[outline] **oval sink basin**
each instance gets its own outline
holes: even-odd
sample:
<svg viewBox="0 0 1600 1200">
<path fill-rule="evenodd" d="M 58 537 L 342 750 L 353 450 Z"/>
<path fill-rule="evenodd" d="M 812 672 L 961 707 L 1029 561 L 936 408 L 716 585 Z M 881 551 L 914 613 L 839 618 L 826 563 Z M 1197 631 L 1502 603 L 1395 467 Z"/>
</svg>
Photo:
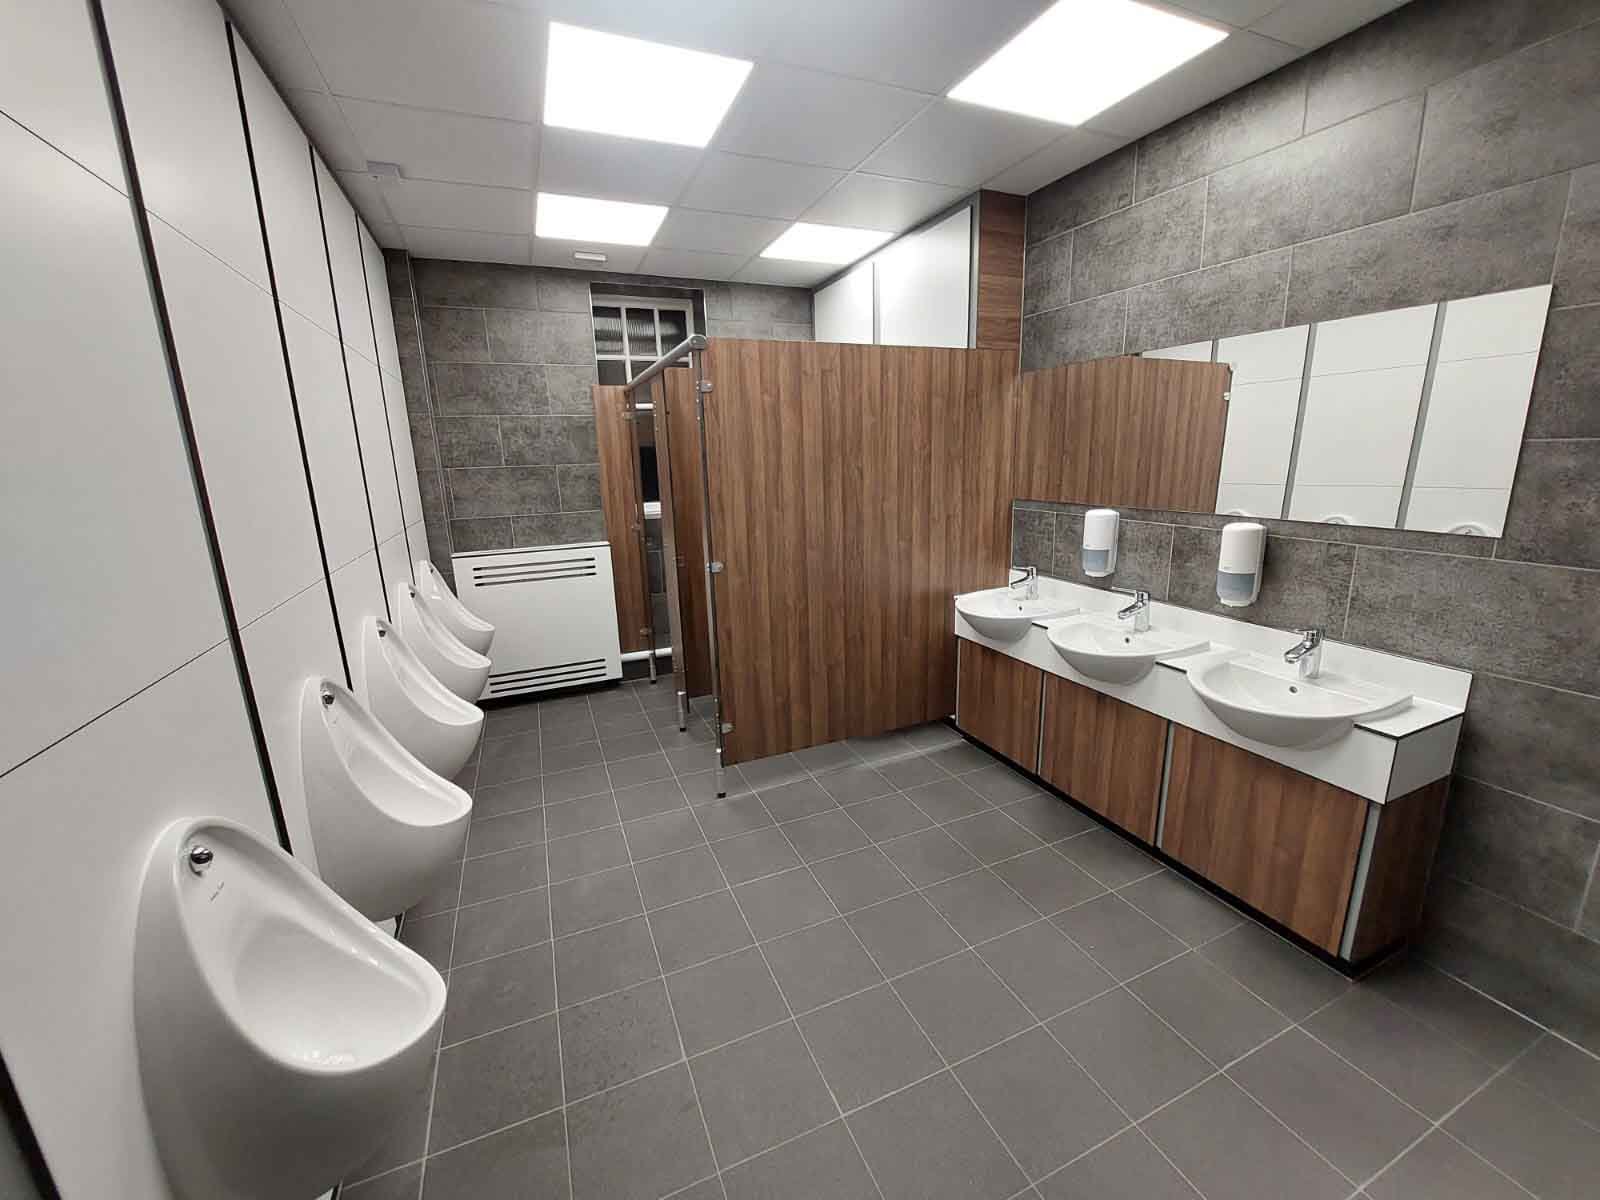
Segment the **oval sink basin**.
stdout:
<svg viewBox="0 0 1600 1200">
<path fill-rule="evenodd" d="M 1411 704 L 1412 695 L 1326 671 L 1316 679 L 1300 679 L 1292 666 L 1280 670 L 1269 660 L 1254 657 L 1247 659 L 1222 659 L 1188 670 L 1188 681 L 1205 704 L 1227 725 L 1246 736 L 1274 746 L 1307 749 L 1328 745 L 1347 735 L 1358 721 L 1374 720 L 1401 711 Z"/>
<path fill-rule="evenodd" d="M 983 636 L 1005 643 L 1020 640 L 1034 622 L 1072 614 L 1077 611 L 1077 606 L 1045 599 L 1027 600 L 1008 588 L 996 588 L 958 596 L 955 601 L 958 612 Z"/>
<path fill-rule="evenodd" d="M 1208 639 L 1159 628 L 1136 632 L 1130 623 L 1103 617 L 1084 617 L 1060 622 L 1049 629 L 1048 638 L 1062 658 L 1083 675 L 1105 682 L 1131 684 L 1146 675 L 1158 661 L 1207 649 Z"/>
</svg>

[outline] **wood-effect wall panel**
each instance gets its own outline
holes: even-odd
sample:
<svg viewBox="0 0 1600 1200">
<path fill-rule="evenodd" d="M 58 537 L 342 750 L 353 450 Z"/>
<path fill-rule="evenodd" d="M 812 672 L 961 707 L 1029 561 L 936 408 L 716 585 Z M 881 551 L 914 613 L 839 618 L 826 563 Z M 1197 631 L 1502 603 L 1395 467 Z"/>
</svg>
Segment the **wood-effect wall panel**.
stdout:
<svg viewBox="0 0 1600 1200">
<path fill-rule="evenodd" d="M 624 653 L 648 649 L 648 640 L 642 632 L 648 622 L 645 607 L 646 584 L 640 552 L 638 473 L 632 428 L 625 416 L 626 391 L 621 386 L 592 385 L 600 472 L 602 509 L 611 553 L 620 646 Z"/>
<path fill-rule="evenodd" d="M 1053 785 L 1147 843 L 1155 841 L 1167 722 L 1161 717 L 1057 676 L 1046 674 L 1039 774 Z"/>
<path fill-rule="evenodd" d="M 1020 352 L 1024 273 L 1025 197 L 988 190 L 980 192 L 977 206 L 978 250 L 977 312 L 975 346 L 980 349 L 1009 351 L 1014 366 Z"/>
<path fill-rule="evenodd" d="M 1034 770 L 1038 762 L 1042 690 L 1046 677 L 1040 669 L 979 644 L 964 639 L 959 642 L 960 681 L 956 718 L 961 729 L 1027 770 Z"/>
</svg>

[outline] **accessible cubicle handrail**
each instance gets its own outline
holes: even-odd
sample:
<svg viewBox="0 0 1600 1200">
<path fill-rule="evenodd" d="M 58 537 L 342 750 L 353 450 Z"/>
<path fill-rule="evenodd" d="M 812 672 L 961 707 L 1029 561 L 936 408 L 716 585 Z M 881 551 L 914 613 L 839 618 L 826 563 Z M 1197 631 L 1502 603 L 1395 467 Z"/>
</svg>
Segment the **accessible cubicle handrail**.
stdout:
<svg viewBox="0 0 1600 1200">
<path fill-rule="evenodd" d="M 631 392 L 642 384 L 647 383 L 690 352 L 704 350 L 708 342 L 704 335 L 693 334 L 653 362 L 624 386 L 625 392 Z"/>
</svg>

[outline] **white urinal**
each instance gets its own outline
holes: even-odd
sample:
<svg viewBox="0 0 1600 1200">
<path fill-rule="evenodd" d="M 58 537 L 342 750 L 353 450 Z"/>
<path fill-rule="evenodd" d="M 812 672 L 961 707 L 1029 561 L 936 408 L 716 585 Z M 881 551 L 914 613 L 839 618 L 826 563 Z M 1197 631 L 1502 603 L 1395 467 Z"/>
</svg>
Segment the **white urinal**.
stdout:
<svg viewBox="0 0 1600 1200">
<path fill-rule="evenodd" d="M 453 867 L 462 856 L 473 803 L 466 792 L 421 764 L 347 689 L 326 679 L 308 678 L 302 688 L 301 759 L 307 808 L 321 876 L 346 901 L 372 920 L 384 920 L 407 910 L 436 886 L 442 872 Z"/>
<path fill-rule="evenodd" d="M 445 983 L 429 963 L 372 924 L 301 865 L 242 826 L 216 817 L 177 821 L 159 836 L 147 865 L 139 899 L 134 968 L 134 1013 L 142 1088 L 156 1141 L 175 1196 L 185 1200 L 272 1200 L 317 1196 L 370 1156 L 426 1084 L 445 1002 Z"/>
<path fill-rule="evenodd" d="M 368 618 L 362 625 L 362 700 L 368 709 L 399 742 L 433 772 L 453 779 L 471 757 L 480 738 L 485 714 L 476 705 L 456 695 L 432 675 L 393 626 L 379 618 Z"/>
<path fill-rule="evenodd" d="M 432 563 L 426 560 L 418 560 L 414 566 L 419 589 L 442 624 L 469 648 L 487 656 L 495 635 L 495 626 L 472 613 L 449 587 Z"/>
<path fill-rule="evenodd" d="M 490 660 L 464 644 L 442 623 L 427 600 L 414 585 L 399 581 L 395 586 L 395 623 L 404 638 L 431 673 L 462 699 L 475 700 L 481 696 L 491 668 Z"/>
</svg>

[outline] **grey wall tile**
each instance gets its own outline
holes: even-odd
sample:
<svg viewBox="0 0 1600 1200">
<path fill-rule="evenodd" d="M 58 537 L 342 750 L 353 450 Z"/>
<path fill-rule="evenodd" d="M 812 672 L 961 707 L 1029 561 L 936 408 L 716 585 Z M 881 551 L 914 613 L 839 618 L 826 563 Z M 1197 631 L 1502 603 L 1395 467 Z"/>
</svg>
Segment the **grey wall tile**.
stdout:
<svg viewBox="0 0 1600 1200">
<path fill-rule="evenodd" d="M 391 299 L 410 299 L 411 288 L 407 252 L 399 249 L 384 249 L 383 253 L 388 293 Z"/>
<path fill-rule="evenodd" d="M 1498 558 L 1600 568 L 1600 441 L 1593 440 L 1528 441 L 1522 447 Z M 1597 397 L 1591 394 L 1589 406 L 1594 407 Z"/>
<path fill-rule="evenodd" d="M 435 424 L 441 465 L 445 467 L 470 467 L 499 466 L 504 462 L 498 418 L 490 416 L 440 417 Z"/>
<path fill-rule="evenodd" d="M 560 511 L 555 469 L 550 467 L 508 466 L 446 470 L 452 516 L 459 518 L 521 515 Z"/>
<path fill-rule="evenodd" d="M 1083 226 L 1075 232 L 1072 271 L 1072 298 L 1085 299 L 1194 269 L 1200 265 L 1201 232 L 1204 218 L 1205 184 L 1198 181 Z"/>
<path fill-rule="evenodd" d="M 724 338 L 766 340 L 775 340 L 775 331 L 777 323 L 769 319 L 742 320 L 738 319 L 709 318 L 708 336 L 715 338 Z"/>
<path fill-rule="evenodd" d="M 1307 73 L 1304 62 L 1293 63 L 1149 134 L 1138 146 L 1137 194 L 1140 200 L 1292 141 L 1302 134 Z"/>
<path fill-rule="evenodd" d="M 440 465 L 437 442 L 431 417 L 425 413 L 409 412 L 408 417 L 408 425 L 413 448 L 414 459 L 420 476 L 430 472 L 437 472 Z"/>
<path fill-rule="evenodd" d="M 1100 578 L 1089 577 L 1081 570 L 1082 516 L 1073 514 L 1060 514 L 1056 517 L 1054 547 L 1047 572 L 1056 578 L 1105 589 L 1116 587 L 1144 589 L 1157 599 L 1164 600 L 1168 597 L 1174 530 L 1172 525 L 1125 520 L 1119 522 L 1117 565 L 1111 576 Z"/>
<path fill-rule="evenodd" d="M 1600 305 L 1550 311 L 1548 317 L 1524 434 L 1531 438 L 1600 437 L 1600 363 Z"/>
<path fill-rule="evenodd" d="M 1477 885 L 1560 923 L 1571 925 L 1577 921 L 1600 839 L 1600 824 L 1459 775 L 1453 779 L 1437 866 L 1455 877 Z"/>
<path fill-rule="evenodd" d="M 565 512 L 595 510 L 601 509 L 601 490 L 598 464 L 588 465 L 563 465 L 555 468 L 559 488 L 560 510 Z"/>
<path fill-rule="evenodd" d="M 539 367 L 495 364 L 437 363 L 432 366 L 434 412 L 439 415 L 544 413 L 549 409 L 545 374 Z"/>
<path fill-rule="evenodd" d="M 554 364 L 583 364 L 594 360 L 594 346 L 592 323 L 587 313 L 549 313 L 515 309 L 489 309 L 486 313 L 491 356 L 496 362 Z"/>
<path fill-rule="evenodd" d="M 436 468 L 419 472 L 419 488 L 425 519 L 442 523 L 448 519 L 442 472 Z M 448 550 L 449 542 L 441 543 Z"/>
<path fill-rule="evenodd" d="M 1204 260 L 1209 263 L 1223 262 L 1409 212 L 1418 133 L 1424 107 L 1419 96 L 1389 105 L 1222 170 L 1211 178 L 1207 204 Z"/>
<path fill-rule="evenodd" d="M 1130 293 L 1126 349 L 1128 353 L 1280 327 L 1282 323 L 1285 292 L 1289 284 L 1291 251 L 1286 248 L 1137 288 Z"/>
<path fill-rule="evenodd" d="M 1318 625 L 1326 629 L 1330 637 L 1342 637 L 1357 548 L 1341 543 L 1283 538 L 1269 535 L 1265 557 L 1261 594 L 1256 604 L 1243 609 L 1224 606 L 1216 596 L 1217 559 L 1220 546 L 1221 530 L 1174 528 L 1169 599 L 1178 604 L 1260 624 L 1285 629 Z"/>
<path fill-rule="evenodd" d="M 1041 573 L 1050 573 L 1054 540 L 1056 514 L 1050 512 L 1012 507 L 1011 561 L 1014 566 L 1036 566 Z"/>
<path fill-rule="evenodd" d="M 425 369 L 420 359 L 402 362 L 402 379 L 405 403 L 409 413 L 425 413 L 430 412 L 425 377 Z"/>
<path fill-rule="evenodd" d="M 1393 100 L 1418 93 L 1429 86 L 1523 46 L 1572 28 L 1600 14 L 1595 0 L 1416 0 L 1320 50 L 1310 60 L 1310 82 L 1307 100 L 1307 129 L 1317 129 Z"/>
<path fill-rule="evenodd" d="M 583 272 L 545 268 L 539 270 L 537 289 L 539 307 L 545 310 L 589 314 L 592 303 L 589 276 Z"/>
<path fill-rule="evenodd" d="M 814 340 L 813 326 L 809 323 L 803 324 L 799 323 L 773 322 L 773 339 L 781 341 L 810 341 Z"/>
<path fill-rule="evenodd" d="M 1072 248 L 1073 236 L 1067 233 L 1029 247 L 1025 257 L 1025 274 L 1023 300 L 1023 313 L 1030 314 L 1064 306 L 1070 299 Z"/>
<path fill-rule="evenodd" d="M 1480 673 L 1474 676 L 1458 751 L 1457 772 L 1600 821 L 1600 737 L 1600 698 Z"/>
<path fill-rule="evenodd" d="M 1596 881 L 1592 880 L 1588 901 L 1579 925 L 1579 931 L 1588 938 L 1600 940 L 1600 887 L 1593 886 Z M 1597 865 L 1597 876 L 1600 876 L 1600 865 Z"/>
<path fill-rule="evenodd" d="M 511 521 L 511 535 L 514 546 L 533 546 L 605 540 L 606 533 L 603 515 L 600 511 L 590 511 L 513 517 Z"/>
<path fill-rule="evenodd" d="M 596 365 L 591 363 L 584 365 L 548 365 L 544 371 L 551 413 L 593 414 L 592 386 L 599 381 Z"/>
<path fill-rule="evenodd" d="M 506 264 L 427 259 L 413 259 L 413 269 L 418 299 L 425 306 L 527 308 L 539 308 L 538 289 L 539 271 Z"/>
<path fill-rule="evenodd" d="M 508 518 L 451 520 L 450 533 L 455 552 L 462 553 L 476 551 L 506 549 L 512 547 L 511 523 Z"/>
<path fill-rule="evenodd" d="M 1134 201 L 1136 156 L 1139 152 L 1133 144 L 1113 152 L 1033 193 L 1028 197 L 1026 213 L 1026 240 L 1030 245 L 1126 207 Z"/>
<path fill-rule="evenodd" d="M 1069 305 L 1023 319 L 1022 362 L 1023 370 L 1035 370 L 1056 366 L 1066 362 L 1115 355 L 1122 352 L 1128 293 L 1119 293 Z"/>
<path fill-rule="evenodd" d="M 743 320 L 766 320 L 790 324 L 809 324 L 813 322 L 812 302 L 809 290 L 793 288 L 734 283 L 729 285 L 729 297 L 731 301 L 731 317 Z"/>
<path fill-rule="evenodd" d="M 1429 89 L 1417 176 L 1415 205 L 1422 207 L 1472 195 L 1600 160 L 1600 89 L 1595 82 L 1595 62 L 1600 56 L 1600 25 L 1591 25 L 1487 64 Z"/>
<path fill-rule="evenodd" d="M 1296 324 L 1549 282 L 1567 194 L 1567 179 L 1563 176 L 1524 184 L 1296 246 L 1286 323 Z"/>
<path fill-rule="evenodd" d="M 422 351 L 414 307 L 409 297 L 392 299 L 392 307 L 397 339 L 397 352 L 403 366 L 413 361 L 420 362 L 422 357 Z"/>
<path fill-rule="evenodd" d="M 597 463 L 598 455 L 595 419 L 591 416 L 562 416 L 503 418 L 500 423 L 506 463 L 511 464 L 548 464 Z"/>
<path fill-rule="evenodd" d="M 1567 212 L 1556 263 L 1552 307 L 1600 302 L 1600 163 L 1573 172 Z"/>
<path fill-rule="evenodd" d="M 424 526 L 428 544 L 430 558 L 451 583 L 454 588 L 453 569 L 451 564 L 452 542 L 448 520 L 440 512 L 426 511 Z"/>
<path fill-rule="evenodd" d="M 1600 575 L 1572 569 L 1363 548 L 1358 556 L 1346 635 L 1352 641 L 1445 664 L 1483 670 L 1591 693 L 1600 692 L 1600 630 L 1593 617 L 1600 609 Z"/>
<path fill-rule="evenodd" d="M 421 325 L 423 341 L 429 362 L 486 362 L 489 356 L 483 309 L 423 307 L 421 311 Z"/>
</svg>

